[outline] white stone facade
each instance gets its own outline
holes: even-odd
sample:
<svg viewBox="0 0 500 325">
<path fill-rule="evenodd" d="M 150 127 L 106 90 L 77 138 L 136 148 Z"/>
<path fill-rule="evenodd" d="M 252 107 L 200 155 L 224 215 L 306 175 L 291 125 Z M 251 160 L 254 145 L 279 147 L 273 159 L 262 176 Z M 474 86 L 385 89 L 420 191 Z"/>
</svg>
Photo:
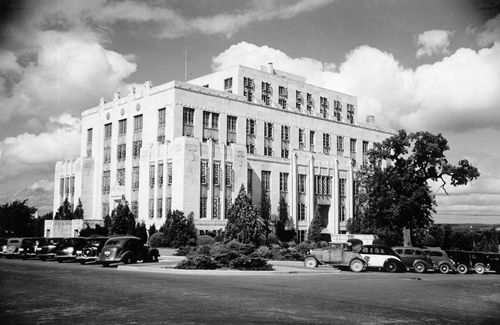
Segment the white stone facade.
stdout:
<svg viewBox="0 0 500 325">
<path fill-rule="evenodd" d="M 302 240 L 313 216 L 315 204 L 319 205 L 327 229 L 333 234 L 345 233 L 345 222 L 353 215 L 353 172 L 366 158 L 366 151 L 378 142 L 392 135 L 391 131 L 376 127 L 373 122 L 361 123 L 357 116 L 357 103 L 355 97 L 305 83 L 304 78 L 276 70 L 270 65 L 259 69 L 240 66 L 192 80 L 187 83 L 174 81 L 153 88 L 147 81 L 142 89 L 132 89 L 125 98 L 116 93 L 113 100 L 106 103 L 102 98 L 98 106 L 82 113 L 81 157 L 72 162 L 57 162 L 55 174 L 54 212 L 66 197 L 81 198 L 86 219 L 102 219 L 124 196 L 139 219 L 159 227 L 164 223 L 167 209 L 176 209 L 193 214 L 197 228 L 202 231 L 218 230 L 224 227 L 226 205 L 236 197 L 241 185 L 250 190 L 254 205 L 260 205 L 261 191 L 265 189 L 271 200 L 272 213 L 277 213 L 279 200 L 282 195 L 288 204 L 290 216 Z"/>
</svg>

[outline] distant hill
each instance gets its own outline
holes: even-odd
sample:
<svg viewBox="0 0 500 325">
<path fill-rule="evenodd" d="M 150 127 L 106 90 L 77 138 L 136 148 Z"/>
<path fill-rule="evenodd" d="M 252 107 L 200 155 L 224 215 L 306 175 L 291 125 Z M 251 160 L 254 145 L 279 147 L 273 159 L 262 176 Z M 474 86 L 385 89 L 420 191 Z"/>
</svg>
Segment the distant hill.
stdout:
<svg viewBox="0 0 500 325">
<path fill-rule="evenodd" d="M 477 223 L 457 224 L 445 224 L 444 223 L 439 225 L 444 227 L 444 226 L 448 225 L 455 231 L 479 231 L 479 232 L 492 229 L 492 228 L 496 228 L 496 231 L 500 232 L 500 224 L 483 224 Z"/>
</svg>

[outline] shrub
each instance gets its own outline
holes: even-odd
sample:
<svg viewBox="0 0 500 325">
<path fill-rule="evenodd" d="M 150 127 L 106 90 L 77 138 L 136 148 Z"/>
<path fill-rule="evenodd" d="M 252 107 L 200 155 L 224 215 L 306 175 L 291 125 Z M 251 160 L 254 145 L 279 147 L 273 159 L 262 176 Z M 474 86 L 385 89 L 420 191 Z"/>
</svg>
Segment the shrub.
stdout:
<svg viewBox="0 0 500 325">
<path fill-rule="evenodd" d="M 215 255 L 212 255 L 213 259 L 219 266 L 220 267 L 229 267 L 231 262 L 234 260 L 243 256 L 239 253 L 235 251 L 231 250 L 226 250 L 228 251 L 221 252 Z"/>
<path fill-rule="evenodd" d="M 271 251 L 268 247 L 264 246 L 261 246 L 255 250 L 251 255 L 251 256 L 256 257 L 260 257 L 266 259 L 268 259 L 272 257 L 272 255 Z"/>
<path fill-rule="evenodd" d="M 201 255 L 211 256 L 210 255 L 210 246 L 208 245 L 201 245 L 203 246 L 199 246 L 196 250 L 196 254 Z"/>
<path fill-rule="evenodd" d="M 206 235 L 202 235 L 197 238 L 197 245 L 199 246 L 208 245 L 208 246 L 212 245 L 215 241 L 215 240 L 212 236 Z"/>
<path fill-rule="evenodd" d="M 314 249 L 317 248 L 317 244 L 313 242 L 309 241 L 304 241 L 296 245 L 294 249 L 300 253 L 302 254 L 306 254 L 308 253 L 310 249 Z"/>
<path fill-rule="evenodd" d="M 255 246 L 251 244 L 244 244 L 239 242 L 235 240 L 231 240 L 230 242 L 226 244 L 229 249 L 239 252 L 241 254 L 246 255 L 250 254 L 255 250 Z"/>
<path fill-rule="evenodd" d="M 149 245 L 154 248 L 161 247 L 165 247 L 166 245 L 165 241 L 165 237 L 164 233 L 160 232 L 155 232 L 149 239 Z"/>
<path fill-rule="evenodd" d="M 268 245 L 279 244 L 279 240 L 277 236 L 273 234 L 269 234 L 268 239 L 267 238 Z"/>
<path fill-rule="evenodd" d="M 203 255 L 193 255 L 182 261 L 178 264 L 176 266 L 177 269 L 216 269 L 217 267 L 218 266 L 216 262 L 212 260 L 209 256 Z"/>
<path fill-rule="evenodd" d="M 329 247 L 328 246 L 328 242 L 324 241 L 320 241 L 318 245 L 318 247 L 323 248 Z"/>
<path fill-rule="evenodd" d="M 177 256 L 186 256 L 192 253 L 195 249 L 191 246 L 183 246 L 178 248 L 176 253 L 174 254 Z"/>
<path fill-rule="evenodd" d="M 236 258 L 231 261 L 230 266 L 232 268 L 242 270 L 272 270 L 272 266 L 268 264 L 267 265 L 267 260 L 260 257 L 241 256 L 241 257 Z"/>
</svg>

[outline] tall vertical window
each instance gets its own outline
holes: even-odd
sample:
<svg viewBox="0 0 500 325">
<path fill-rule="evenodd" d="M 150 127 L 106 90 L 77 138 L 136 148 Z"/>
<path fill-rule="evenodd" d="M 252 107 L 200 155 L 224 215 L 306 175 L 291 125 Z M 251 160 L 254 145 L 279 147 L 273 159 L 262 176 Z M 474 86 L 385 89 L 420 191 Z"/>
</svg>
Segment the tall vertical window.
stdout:
<svg viewBox="0 0 500 325">
<path fill-rule="evenodd" d="M 224 79 L 224 90 L 230 93 L 232 93 L 232 78 L 228 78 Z"/>
<path fill-rule="evenodd" d="M 289 174 L 285 172 L 280 172 L 280 192 L 288 192 L 288 178 Z"/>
<path fill-rule="evenodd" d="M 301 202 L 299 202 L 298 205 L 298 220 L 300 221 L 304 221 L 306 218 L 306 213 L 305 204 Z"/>
<path fill-rule="evenodd" d="M 368 162 L 368 145 L 369 145 L 368 141 L 363 141 L 362 144 L 362 150 L 363 160 L 363 164 L 367 164 Z"/>
<path fill-rule="evenodd" d="M 142 140 L 137 140 L 133 141 L 133 159 L 138 159 L 140 156 L 140 151 L 142 147 Z"/>
<path fill-rule="evenodd" d="M 133 200 L 131 203 L 131 211 L 134 215 L 136 218 L 138 215 L 138 202 L 137 200 Z"/>
<path fill-rule="evenodd" d="M 218 142 L 219 117 L 219 113 L 213 113 L 204 111 L 203 114 L 203 140 L 204 142 L 208 140 L 208 139 L 212 139 L 214 142 Z"/>
<path fill-rule="evenodd" d="M 207 218 L 207 197 L 201 197 L 200 200 L 200 219 L 204 219 Z"/>
<path fill-rule="evenodd" d="M 331 194 L 331 178 L 332 177 L 328 176 L 315 175 L 314 182 L 315 180 L 315 194 L 320 195 L 325 195 L 330 196 Z"/>
<path fill-rule="evenodd" d="M 102 216 L 104 217 L 109 215 L 109 202 L 103 202 L 102 205 Z"/>
<path fill-rule="evenodd" d="M 125 184 L 125 168 L 120 168 L 118 169 L 117 170 L 117 182 L 119 186 L 124 186 Z"/>
<path fill-rule="evenodd" d="M 306 193 L 306 175 L 304 174 L 299 174 L 298 177 L 298 192 L 301 193 Z"/>
<path fill-rule="evenodd" d="M 284 158 L 289 158 L 289 137 L 290 127 L 285 125 L 282 125 L 281 128 L 281 157 Z"/>
<path fill-rule="evenodd" d="M 288 92 L 288 89 L 285 87 L 279 86 L 279 104 L 283 110 L 287 108 Z"/>
<path fill-rule="evenodd" d="M 347 114 L 347 120 L 348 120 L 350 124 L 354 124 L 354 114 L 355 116 L 354 105 L 352 104 L 346 104 Z"/>
<path fill-rule="evenodd" d="M 302 92 L 297 90 L 296 93 L 296 109 L 301 110 L 302 108 L 303 102 L 303 98 L 301 93 Z"/>
<path fill-rule="evenodd" d="M 299 129 L 299 150 L 305 150 L 305 130 L 303 129 Z"/>
<path fill-rule="evenodd" d="M 315 131 L 310 131 L 310 138 L 309 136 L 310 144 L 310 151 L 314 151 L 315 143 Z"/>
<path fill-rule="evenodd" d="M 166 109 L 164 108 L 162 108 L 158 110 L 158 125 L 160 126 L 164 126 L 166 123 Z"/>
<path fill-rule="evenodd" d="M 253 96 L 255 88 L 254 81 L 254 80 L 250 78 L 244 77 L 243 80 L 243 85 L 244 95 L 246 98 L 248 102 L 253 102 L 254 98 Z"/>
<path fill-rule="evenodd" d="M 272 156 L 273 154 L 273 124 L 269 122 L 265 122 L 264 125 L 264 155 L 268 156 Z"/>
<path fill-rule="evenodd" d="M 330 140 L 330 134 L 326 133 L 324 133 L 323 136 L 323 153 L 326 154 L 330 154 L 330 149 L 331 145 Z"/>
<path fill-rule="evenodd" d="M 246 122 L 246 134 L 250 136 L 255 136 L 255 129 L 256 121 L 252 119 L 247 119 Z"/>
<path fill-rule="evenodd" d="M 167 174 L 168 172 L 167 184 L 170 185 L 172 184 L 172 178 L 173 174 L 172 169 L 172 163 L 170 162 L 168 163 L 167 164 Z"/>
<path fill-rule="evenodd" d="M 154 165 L 150 165 L 149 170 L 149 184 L 150 188 L 153 188 L 155 183 L 155 167 Z"/>
<path fill-rule="evenodd" d="M 118 161 L 122 161 L 126 159 L 126 144 L 124 143 L 120 144 L 118 144 L 117 149 L 117 159 Z"/>
<path fill-rule="evenodd" d="M 341 222 L 345 221 L 346 215 L 346 179 L 340 178 L 339 181 L 339 191 L 338 189 L 339 197 L 339 218 Z"/>
<path fill-rule="evenodd" d="M 110 139 L 112 136 L 112 123 L 109 123 L 104 126 L 104 139 Z"/>
<path fill-rule="evenodd" d="M 237 117 L 233 116 L 227 116 L 227 144 L 229 145 L 232 143 L 236 143 L 236 133 Z"/>
<path fill-rule="evenodd" d="M 337 100 L 334 100 L 334 119 L 337 121 L 341 121 L 342 119 L 342 109 L 341 102 Z"/>
<path fill-rule="evenodd" d="M 220 181 L 221 172 L 220 163 L 214 163 L 213 166 L 213 182 L 215 186 L 220 186 L 221 180 Z"/>
<path fill-rule="evenodd" d="M 314 108 L 314 103 L 312 98 L 312 94 L 308 93 L 306 94 L 307 104 L 307 111 L 311 113 Z"/>
<path fill-rule="evenodd" d="M 271 173 L 272 172 L 268 171 L 263 170 L 261 173 L 262 185 L 262 190 L 266 192 L 268 192 L 270 191 L 270 187 Z"/>
<path fill-rule="evenodd" d="M 183 136 L 187 136 L 192 137 L 194 136 L 194 109 L 185 107 L 183 109 Z"/>
<path fill-rule="evenodd" d="M 161 219 L 163 216 L 163 198 L 158 198 L 157 201 L 157 218 Z"/>
<path fill-rule="evenodd" d="M 127 120 L 125 119 L 123 119 L 119 121 L 119 130 L 118 134 L 121 135 L 125 135 L 127 132 Z"/>
<path fill-rule="evenodd" d="M 233 183 L 233 173 L 232 164 L 230 163 L 226 163 L 225 167 L 226 187 L 232 187 Z"/>
<path fill-rule="evenodd" d="M 265 122 L 264 125 L 264 137 L 272 139 L 273 137 L 273 123 L 267 122 Z"/>
<path fill-rule="evenodd" d="M 220 198 L 218 197 L 213 199 L 213 213 L 212 218 L 215 219 L 220 219 Z"/>
<path fill-rule="evenodd" d="M 92 145 L 93 129 L 91 128 L 90 127 L 87 131 L 87 150 L 86 148 L 87 157 L 92 157 Z"/>
<path fill-rule="evenodd" d="M 134 132 L 139 132 L 143 130 L 143 115 L 136 115 L 138 116 L 134 116 Z"/>
<path fill-rule="evenodd" d="M 158 130 L 157 139 L 158 143 L 162 144 L 165 143 L 165 135 L 166 115 L 166 109 L 164 108 L 162 108 L 158 110 Z"/>
<path fill-rule="evenodd" d="M 208 161 L 201 161 L 201 169 L 200 176 L 201 180 L 200 181 L 202 185 L 208 185 L 208 177 L 209 173 L 208 166 Z"/>
<path fill-rule="evenodd" d="M 252 180 L 253 176 L 253 172 L 252 169 L 248 169 L 247 172 L 247 192 L 250 196 L 251 198 L 253 190 L 252 184 L 253 186 Z"/>
<path fill-rule="evenodd" d="M 134 166 L 132 170 L 132 187 L 133 191 L 137 191 L 139 188 L 139 168 L 138 166 Z"/>
<path fill-rule="evenodd" d="M 154 199 L 150 199 L 149 201 L 149 205 L 148 214 L 149 218 L 154 218 Z"/>
<path fill-rule="evenodd" d="M 110 171 L 105 171 L 103 172 L 102 181 L 102 193 L 104 194 L 108 194 L 110 191 Z"/>
<path fill-rule="evenodd" d="M 337 136 L 337 150 L 338 154 L 343 154 L 344 150 L 344 137 L 342 136 Z"/>
<path fill-rule="evenodd" d="M 60 178 L 60 195 L 61 197 L 64 196 L 64 178 Z M 103 183 L 104 185 L 104 182 Z"/>
<path fill-rule="evenodd" d="M 356 153 L 356 147 L 357 141 L 356 139 L 352 139 L 351 137 L 350 142 L 350 152 L 352 153 Z"/>
<path fill-rule="evenodd" d="M 272 94 L 272 89 L 270 83 L 262 82 L 262 96 L 261 98 L 265 105 L 270 105 L 270 101 Z"/>
<path fill-rule="evenodd" d="M 158 187 L 161 188 L 163 187 L 163 171 L 164 167 L 163 163 L 159 163 L 158 166 L 157 175 L 158 183 Z"/>
<path fill-rule="evenodd" d="M 320 97 L 320 113 L 323 118 L 327 118 L 328 116 L 329 105 L 328 100 L 326 97 Z"/>
</svg>

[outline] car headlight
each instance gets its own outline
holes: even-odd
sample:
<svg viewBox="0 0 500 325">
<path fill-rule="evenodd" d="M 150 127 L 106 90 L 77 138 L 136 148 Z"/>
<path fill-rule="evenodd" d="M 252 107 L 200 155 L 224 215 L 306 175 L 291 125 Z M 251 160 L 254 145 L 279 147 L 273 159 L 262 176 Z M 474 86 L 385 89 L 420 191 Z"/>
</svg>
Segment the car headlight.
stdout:
<svg viewBox="0 0 500 325">
<path fill-rule="evenodd" d="M 20 252 L 24 251 L 24 248 L 19 248 L 18 251 Z"/>
<path fill-rule="evenodd" d="M 74 250 L 74 248 L 72 247 L 68 247 L 63 250 L 63 251 L 69 254 L 72 254 Z"/>
</svg>

